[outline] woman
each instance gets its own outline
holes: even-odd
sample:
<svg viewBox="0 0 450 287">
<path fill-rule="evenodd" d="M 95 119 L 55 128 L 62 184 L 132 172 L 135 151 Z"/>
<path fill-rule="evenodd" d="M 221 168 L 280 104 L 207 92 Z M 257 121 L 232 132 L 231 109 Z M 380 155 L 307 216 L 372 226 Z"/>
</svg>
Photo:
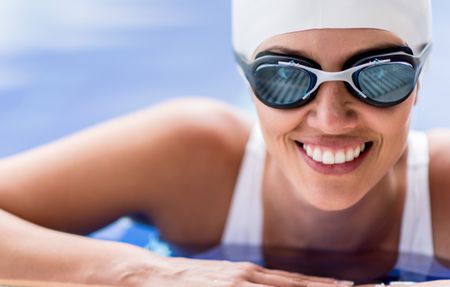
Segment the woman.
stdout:
<svg viewBox="0 0 450 287">
<path fill-rule="evenodd" d="M 410 114 L 418 96 L 420 74 L 430 49 L 430 2 L 423 0 L 344 1 L 328 0 L 235 0 L 233 4 L 233 44 L 238 61 L 253 91 L 260 125 L 254 125 L 246 116 L 223 104 L 201 99 L 183 100 L 162 104 L 145 111 L 106 123 L 60 141 L 0 162 L 0 186 L 2 234 L 8 234 L 0 239 L 0 277 L 136 286 L 350 286 L 350 282 L 266 269 L 249 263 L 236 263 L 160 257 L 142 249 L 114 242 L 100 242 L 67 233 L 88 233 L 125 214 L 139 213 L 150 219 L 166 240 L 178 244 L 247 244 L 362 253 L 367 251 L 410 252 L 450 259 L 449 194 L 450 182 L 446 176 L 450 163 L 444 149 L 450 141 L 448 131 L 437 131 L 429 134 L 409 133 Z M 416 285 L 435 286 L 448 282 L 431 282 Z"/>
</svg>

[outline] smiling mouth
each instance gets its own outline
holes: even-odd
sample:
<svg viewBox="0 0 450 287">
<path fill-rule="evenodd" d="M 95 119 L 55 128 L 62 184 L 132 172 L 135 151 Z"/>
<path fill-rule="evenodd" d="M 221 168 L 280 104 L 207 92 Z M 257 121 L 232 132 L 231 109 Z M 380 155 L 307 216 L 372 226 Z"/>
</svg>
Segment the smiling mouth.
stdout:
<svg viewBox="0 0 450 287">
<path fill-rule="evenodd" d="M 369 151 L 373 145 L 372 141 L 362 143 L 344 148 L 332 148 L 302 143 L 303 142 L 296 141 L 296 143 L 303 152 L 304 152 L 305 156 L 314 162 L 319 164 L 333 166 L 349 164 L 355 163 L 360 161 Z"/>
</svg>

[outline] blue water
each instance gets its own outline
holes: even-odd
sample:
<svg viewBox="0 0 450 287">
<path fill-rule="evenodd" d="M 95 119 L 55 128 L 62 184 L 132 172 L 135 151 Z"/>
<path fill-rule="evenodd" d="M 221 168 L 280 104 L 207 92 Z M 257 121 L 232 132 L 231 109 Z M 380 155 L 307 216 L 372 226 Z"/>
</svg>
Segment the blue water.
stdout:
<svg viewBox="0 0 450 287">
<path fill-rule="evenodd" d="M 231 52 L 229 15 L 230 9 L 228 1 L 136 0 L 103 0 L 64 1 L 64 6 L 53 0 L 45 0 L 31 4 L 26 1 L 2 0 L 0 9 L 0 157 L 18 152 L 42 144 L 104 120 L 140 109 L 164 100 L 177 97 L 197 96 L 218 98 L 238 106 L 245 106 L 249 100 L 234 64 Z"/>
<path fill-rule="evenodd" d="M 308 274 L 355 280 L 357 284 L 380 282 L 387 283 L 391 281 L 412 281 L 417 282 L 441 279 L 450 279 L 450 268 L 443 265 L 434 258 L 413 254 L 394 254 L 395 258 L 401 256 L 394 268 L 386 259 L 393 255 L 388 253 L 384 255 L 378 252 L 371 255 L 342 254 L 330 252 L 315 252 L 298 250 L 276 249 L 263 254 L 261 248 L 253 246 L 225 245 L 193 249 L 170 245 L 159 237 L 158 230 L 151 226 L 133 220 L 127 217 L 120 220 L 90 235 L 90 236 L 98 239 L 119 241 L 143 247 L 163 256 L 180 256 L 198 259 L 205 259 L 239 261 L 247 261 L 272 268 L 281 269 Z"/>
</svg>

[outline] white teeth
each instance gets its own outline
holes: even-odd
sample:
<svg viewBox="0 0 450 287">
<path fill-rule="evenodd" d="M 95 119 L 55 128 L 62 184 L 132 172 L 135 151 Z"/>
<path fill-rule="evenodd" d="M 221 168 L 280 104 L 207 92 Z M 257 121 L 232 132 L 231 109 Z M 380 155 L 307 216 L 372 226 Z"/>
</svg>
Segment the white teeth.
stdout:
<svg viewBox="0 0 450 287">
<path fill-rule="evenodd" d="M 322 163 L 327 164 L 334 164 L 334 160 L 335 161 L 333 153 L 330 151 L 325 151 L 323 154 L 322 159 Z"/>
<path fill-rule="evenodd" d="M 340 164 L 345 162 L 346 160 L 346 156 L 343 151 L 338 151 L 335 155 L 335 162 L 333 163 L 337 164 Z"/>
<path fill-rule="evenodd" d="M 354 158 L 354 153 L 352 149 L 348 149 L 350 150 L 347 150 L 346 155 L 346 161 L 352 161 Z"/>
<path fill-rule="evenodd" d="M 358 145 L 354 151 L 354 158 L 357 158 L 360 154 L 360 148 Z"/>
<path fill-rule="evenodd" d="M 321 152 L 319 148 L 315 148 L 313 154 L 313 160 L 320 162 L 322 161 L 322 156 Z"/>
<path fill-rule="evenodd" d="M 328 149 L 324 148 L 322 149 L 318 147 L 314 147 L 306 144 L 303 145 L 303 148 L 308 156 L 317 162 L 320 162 L 327 165 L 336 164 L 341 164 L 352 161 L 358 157 L 365 149 L 365 143 L 357 146 L 353 148 L 349 148 L 341 150 L 338 150 L 334 152 Z"/>
<path fill-rule="evenodd" d="M 307 154 L 308 156 L 313 157 L 313 151 L 311 147 L 310 146 L 306 146 Z"/>
</svg>

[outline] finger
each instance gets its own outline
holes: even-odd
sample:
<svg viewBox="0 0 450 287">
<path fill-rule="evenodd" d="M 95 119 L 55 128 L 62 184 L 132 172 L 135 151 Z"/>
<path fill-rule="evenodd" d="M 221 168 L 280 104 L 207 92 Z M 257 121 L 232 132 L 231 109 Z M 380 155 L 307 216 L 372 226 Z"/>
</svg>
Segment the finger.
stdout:
<svg viewBox="0 0 450 287">
<path fill-rule="evenodd" d="M 279 270 L 278 270 L 265 269 L 261 271 L 268 274 L 272 274 L 291 278 L 308 280 L 309 281 L 324 283 L 329 284 L 334 284 L 340 286 L 353 286 L 354 284 L 353 282 L 349 281 L 343 281 L 332 278 L 305 275 L 303 274 L 290 272 Z"/>
<path fill-rule="evenodd" d="M 338 283 L 334 280 L 328 282 L 320 281 L 315 281 L 311 280 L 305 276 L 301 279 L 299 276 L 295 277 L 281 276 L 278 274 L 273 274 L 261 272 L 255 272 L 249 276 L 248 280 L 254 283 L 270 285 L 278 287 L 326 287 L 349 286 L 347 285 L 342 285 Z"/>
</svg>

